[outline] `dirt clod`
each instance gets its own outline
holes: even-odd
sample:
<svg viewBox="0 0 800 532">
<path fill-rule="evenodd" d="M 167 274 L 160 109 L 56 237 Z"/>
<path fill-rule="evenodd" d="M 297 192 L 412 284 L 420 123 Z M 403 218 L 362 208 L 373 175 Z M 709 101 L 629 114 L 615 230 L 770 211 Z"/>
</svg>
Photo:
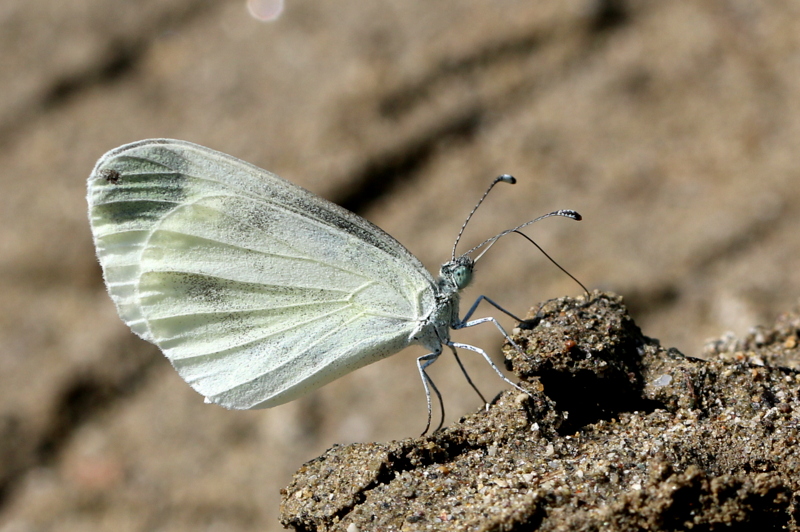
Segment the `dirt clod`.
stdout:
<svg viewBox="0 0 800 532">
<path fill-rule="evenodd" d="M 783 316 L 773 330 L 763 329 L 738 342 L 728 337 L 709 345 L 705 359 L 689 357 L 641 334 L 618 295 L 595 292 L 587 300 L 566 298 L 546 302 L 515 331 L 514 339 L 519 349 L 506 345 L 507 364 L 531 391 L 529 397 L 513 389 L 499 395 L 488 410 L 483 409 L 432 435 L 384 444 L 377 443 L 335 447 L 302 468 L 285 491 L 282 506 L 282 524 L 301 530 L 333 530 L 355 525 L 362 530 L 548 530 L 749 530 L 756 522 L 760 530 L 799 530 L 797 500 L 800 495 L 797 405 L 800 391 L 797 350 L 788 346 L 797 335 L 797 315 Z"/>
</svg>

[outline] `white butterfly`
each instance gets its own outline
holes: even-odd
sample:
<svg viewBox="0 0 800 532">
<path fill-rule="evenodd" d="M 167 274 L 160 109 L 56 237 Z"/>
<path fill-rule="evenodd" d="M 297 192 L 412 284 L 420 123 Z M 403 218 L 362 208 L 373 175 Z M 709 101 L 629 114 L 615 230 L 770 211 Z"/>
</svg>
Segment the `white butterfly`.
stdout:
<svg viewBox="0 0 800 532">
<path fill-rule="evenodd" d="M 123 321 L 139 336 L 159 346 L 184 380 L 210 401 L 235 410 L 271 407 L 291 400 L 360 367 L 387 357 L 414 343 L 423 345 L 431 352 L 417 359 L 428 402 L 429 424 L 431 410 L 428 383 L 438 392 L 424 370 L 441 354 L 443 347 L 467 349 L 481 354 L 505 381 L 511 383 L 480 348 L 450 341 L 450 330 L 492 321 L 508 337 L 493 317 L 468 321 L 483 296 L 477 300 L 463 319 L 458 316 L 459 292 L 470 282 L 474 263 L 469 253 L 533 222 L 503 232 L 463 255 L 443 264 L 438 281 L 432 277 L 417 258 L 391 236 L 364 219 L 273 174 L 228 155 L 184 141 L 158 139 L 135 142 L 110 151 L 99 160 L 88 180 L 89 215 L 97 252 L 109 292 Z M 581 219 L 575 211 L 556 211 L 539 218 L 555 215 Z M 494 180 L 513 182 L 511 175 Z"/>
</svg>

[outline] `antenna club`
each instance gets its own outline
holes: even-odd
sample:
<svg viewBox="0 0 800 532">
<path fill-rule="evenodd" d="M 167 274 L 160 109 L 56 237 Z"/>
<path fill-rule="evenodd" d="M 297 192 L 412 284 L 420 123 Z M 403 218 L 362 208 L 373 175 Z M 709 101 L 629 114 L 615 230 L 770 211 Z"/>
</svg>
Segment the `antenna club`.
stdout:
<svg viewBox="0 0 800 532">
<path fill-rule="evenodd" d="M 560 210 L 556 212 L 557 215 L 567 217 L 572 219 L 576 221 L 580 221 L 582 220 L 582 216 L 576 211 L 572 210 Z"/>
<path fill-rule="evenodd" d="M 516 184 L 517 181 L 516 178 L 509 174 L 502 174 L 496 178 L 495 182 L 503 182 L 511 184 Z"/>
</svg>

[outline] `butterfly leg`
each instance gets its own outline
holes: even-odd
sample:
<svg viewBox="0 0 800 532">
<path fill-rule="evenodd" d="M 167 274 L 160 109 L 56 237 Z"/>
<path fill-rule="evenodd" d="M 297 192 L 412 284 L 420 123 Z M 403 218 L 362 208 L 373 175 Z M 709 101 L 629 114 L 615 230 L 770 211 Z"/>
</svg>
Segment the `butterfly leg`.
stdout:
<svg viewBox="0 0 800 532">
<path fill-rule="evenodd" d="M 529 395 L 530 393 L 506 377 L 500 369 L 495 364 L 484 350 L 472 345 L 452 342 L 447 343 L 452 348 L 458 348 L 470 350 L 483 356 L 484 358 L 500 377 L 507 383 L 519 390 Z"/>
<path fill-rule="evenodd" d="M 452 326 L 453 329 L 460 329 L 474 326 L 482 323 L 489 322 L 493 323 L 510 345 L 521 354 L 524 354 L 521 348 L 515 343 L 504 329 L 495 318 L 491 317 L 480 318 L 475 320 L 470 320 L 470 318 L 477 308 L 481 301 L 486 301 L 499 310 L 503 312 L 519 322 L 523 321 L 487 297 L 481 294 L 476 300 L 461 320 Z"/>
<path fill-rule="evenodd" d="M 460 321 L 453 325 L 453 329 L 460 329 L 469 327 L 488 322 L 493 323 L 510 345 L 520 353 L 523 353 L 522 349 L 517 345 L 506 331 L 494 317 L 487 317 L 471 320 L 470 319 L 476 310 L 479 304 L 484 300 L 502 312 L 519 322 L 524 321 L 519 318 L 499 305 L 486 296 L 481 295 L 476 300 Z M 451 344 L 451 350 L 454 347 L 462 347 L 480 353 L 502 379 L 521 391 L 526 391 L 507 378 L 484 351 L 473 346 L 468 346 L 464 344 Z"/>
<path fill-rule="evenodd" d="M 508 311 L 495 302 L 489 298 L 481 294 L 476 300 L 461 320 L 462 327 L 467 322 L 468 322 L 472 315 L 475 311 L 480 303 L 485 300 L 487 302 L 505 314 L 509 316 L 518 322 L 526 321 L 519 318 L 515 315 L 509 311 Z M 453 327 L 456 328 L 462 328 L 460 327 Z"/>
<path fill-rule="evenodd" d="M 434 432 L 438 431 L 443 426 L 445 414 L 443 400 L 441 394 L 436 386 L 425 370 L 429 366 L 438 359 L 442 351 L 430 353 L 417 358 L 417 364 L 423 384 L 427 402 L 427 423 L 425 428 L 421 435 L 424 436 L 428 431 L 430 427 L 432 418 L 432 406 L 430 389 L 433 389 L 439 401 L 441 412 L 441 420 Z"/>
<path fill-rule="evenodd" d="M 467 381 L 473 389 L 479 396 L 485 405 L 488 405 L 488 402 L 480 391 L 474 383 L 462 363 L 456 349 L 452 345 L 448 345 L 450 348 L 461 370 Z"/>
</svg>

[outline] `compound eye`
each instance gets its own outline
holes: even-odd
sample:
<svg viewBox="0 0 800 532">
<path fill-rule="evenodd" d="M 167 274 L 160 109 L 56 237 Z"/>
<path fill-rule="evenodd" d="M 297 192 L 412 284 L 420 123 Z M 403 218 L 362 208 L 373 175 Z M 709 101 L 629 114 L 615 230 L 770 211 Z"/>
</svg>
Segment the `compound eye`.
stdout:
<svg viewBox="0 0 800 532">
<path fill-rule="evenodd" d="M 462 289 L 466 287 L 471 281 L 472 277 L 472 269 L 464 265 L 459 265 L 453 270 L 452 275 L 454 281 L 458 289 Z"/>
</svg>

